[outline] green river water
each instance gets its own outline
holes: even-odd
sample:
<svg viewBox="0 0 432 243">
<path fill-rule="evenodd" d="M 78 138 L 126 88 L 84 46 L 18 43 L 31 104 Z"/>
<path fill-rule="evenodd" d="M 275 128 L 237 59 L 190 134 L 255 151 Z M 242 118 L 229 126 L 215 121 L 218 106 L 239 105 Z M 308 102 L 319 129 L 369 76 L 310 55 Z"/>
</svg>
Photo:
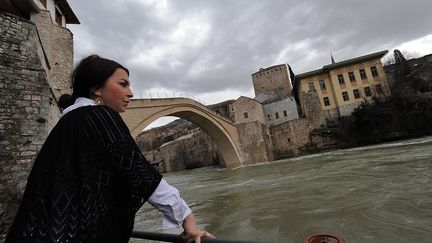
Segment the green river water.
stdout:
<svg viewBox="0 0 432 243">
<path fill-rule="evenodd" d="M 332 232 L 342 236 L 348 242 L 432 242 L 432 137 L 416 139 L 318 154 L 283 160 L 230 170 L 212 167 L 164 174 L 165 179 L 171 184 L 177 187 L 195 214 L 201 227 L 219 237 L 227 239 L 250 240 L 259 240 L 267 242 L 303 242 L 304 237 L 310 234 L 320 232 Z M 135 229 L 156 232 L 161 232 L 162 215 L 147 204 L 137 213 Z"/>
</svg>

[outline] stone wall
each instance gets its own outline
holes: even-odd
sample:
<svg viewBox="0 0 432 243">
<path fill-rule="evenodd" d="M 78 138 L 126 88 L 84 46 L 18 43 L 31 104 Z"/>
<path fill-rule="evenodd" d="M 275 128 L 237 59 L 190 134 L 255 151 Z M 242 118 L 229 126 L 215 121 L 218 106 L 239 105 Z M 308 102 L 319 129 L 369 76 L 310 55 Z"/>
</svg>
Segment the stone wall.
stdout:
<svg viewBox="0 0 432 243">
<path fill-rule="evenodd" d="M 49 11 L 45 10 L 41 10 L 40 12 L 31 16 L 31 20 L 35 23 L 39 34 L 40 40 L 42 44 L 48 67 L 47 71 L 49 84 L 54 94 L 57 99 L 63 94 L 71 92 L 71 88 L 70 75 L 73 68 L 73 35 L 69 30 L 58 25 L 52 22 Z"/>
<path fill-rule="evenodd" d="M 263 162 L 274 161 L 272 142 L 268 131 L 267 126 L 257 121 L 252 122 L 237 124 L 239 134 L 240 148 L 240 152 L 242 160 L 242 165 L 248 165 Z"/>
<path fill-rule="evenodd" d="M 326 122 L 325 115 L 321 108 L 318 95 L 316 91 L 311 91 L 307 92 L 301 92 L 299 96 L 302 109 L 302 114 L 305 118 L 291 120 L 287 122 L 275 125 L 269 128 L 269 130 L 273 143 L 274 154 L 276 159 L 279 159 L 297 156 L 306 153 L 309 145 L 313 142 L 311 139 L 310 133 L 315 130 L 326 126 Z"/>
<path fill-rule="evenodd" d="M 269 128 L 272 139 L 275 159 L 280 159 L 298 156 L 305 153 L 307 145 L 312 142 L 310 135 L 312 131 L 321 127 L 321 124 L 316 119 L 312 118 L 303 118 L 294 120 L 288 122 L 273 126 Z"/>
<path fill-rule="evenodd" d="M 22 177 L 26 177 L 27 171 L 31 165 L 31 161 L 43 143 L 48 133 L 48 113 L 52 95 L 50 91 L 46 74 L 41 64 L 37 51 L 39 45 L 37 32 L 34 24 L 23 19 L 8 14 L 0 13 L 1 32 L 0 41 L 0 109 L 1 113 L 0 120 L 0 139 L 2 159 L 12 157 L 19 160 L 17 166 L 13 168 L 13 172 Z M 23 155 L 18 158 L 17 154 Z"/>
<path fill-rule="evenodd" d="M 201 131 L 196 133 L 185 135 L 175 140 L 162 145 L 159 149 L 160 155 L 153 158 L 149 157 L 150 153 L 146 153 L 148 160 L 155 159 L 160 160 L 162 163 L 160 167 L 163 172 L 178 171 L 180 170 L 197 168 L 212 165 L 223 165 L 224 163 L 219 153 L 215 144 L 205 132 Z"/>
<path fill-rule="evenodd" d="M 314 120 L 314 123 L 319 123 L 323 125 L 325 124 L 325 118 L 323 110 L 321 108 L 318 93 L 315 91 L 311 91 L 307 92 L 301 92 L 299 95 L 300 102 L 303 116 L 308 118 Z"/>
<path fill-rule="evenodd" d="M 266 120 L 264 116 L 264 112 L 263 107 L 260 103 L 253 99 L 248 97 L 242 96 L 236 100 L 231 106 L 232 110 L 232 112 L 234 115 L 234 121 L 236 124 L 245 123 L 256 121 L 258 121 L 264 124 L 266 123 Z"/>
<path fill-rule="evenodd" d="M 339 117 L 339 110 L 336 108 L 333 109 L 325 110 L 322 112 L 325 119 L 328 120 L 337 120 Z"/>
<path fill-rule="evenodd" d="M 283 98 L 291 96 L 291 91 L 292 89 L 290 77 L 288 71 L 287 65 L 283 64 L 282 65 L 278 65 L 259 70 L 259 71 L 251 75 L 255 93 L 255 97 L 262 93 L 275 96 L 279 98 Z"/>
<path fill-rule="evenodd" d="M 0 214 L 7 211 L 13 218 L 16 208 L 9 208 L 14 203 L 8 204 L 8 198 L 14 190 L 18 196 L 24 187 L 33 162 L 50 131 L 60 117 L 61 112 L 57 105 L 57 100 L 62 93 L 70 93 L 71 86 L 69 77 L 73 64 L 73 54 L 72 35 L 69 30 L 53 24 L 48 12 L 42 11 L 31 15 L 30 21 L 11 14 L 0 12 L 0 168 L 1 172 L 0 183 Z"/>
<path fill-rule="evenodd" d="M 5 212 L 9 214 L 9 221 L 13 218 L 21 192 L 25 185 L 33 161 L 48 134 L 50 106 L 53 102 L 54 98 L 48 84 L 47 76 L 37 52 L 41 49 L 36 28 L 34 24 L 26 20 L 4 13 L 0 13 L 0 171 L 0 216 Z M 14 203 L 11 196 L 16 196 Z"/>
<path fill-rule="evenodd" d="M 340 116 L 350 116 L 355 109 L 362 104 L 359 102 L 357 103 L 348 104 L 343 106 L 338 107 L 339 112 Z"/>
</svg>

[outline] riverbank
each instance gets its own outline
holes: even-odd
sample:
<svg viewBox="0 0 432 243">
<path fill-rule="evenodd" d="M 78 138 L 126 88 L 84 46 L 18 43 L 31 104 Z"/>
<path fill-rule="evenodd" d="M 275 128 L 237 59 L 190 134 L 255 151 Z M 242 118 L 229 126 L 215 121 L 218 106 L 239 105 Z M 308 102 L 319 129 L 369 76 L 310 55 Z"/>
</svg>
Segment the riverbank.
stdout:
<svg viewBox="0 0 432 243">
<path fill-rule="evenodd" d="M 385 100 L 376 100 L 372 103 L 365 103 L 353 112 L 351 117 L 343 117 L 339 119 L 340 128 L 336 132 L 342 142 L 351 146 L 360 146 L 398 140 L 418 137 L 427 136 L 432 134 L 432 93 L 428 93 L 427 95 L 406 97 L 402 96 L 392 96 Z"/>
</svg>

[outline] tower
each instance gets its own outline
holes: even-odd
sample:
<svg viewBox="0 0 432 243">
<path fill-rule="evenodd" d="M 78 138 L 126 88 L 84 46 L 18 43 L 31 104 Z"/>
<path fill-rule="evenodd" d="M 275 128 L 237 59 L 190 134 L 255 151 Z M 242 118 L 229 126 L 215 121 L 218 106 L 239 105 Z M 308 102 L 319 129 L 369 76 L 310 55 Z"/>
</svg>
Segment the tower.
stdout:
<svg viewBox="0 0 432 243">
<path fill-rule="evenodd" d="M 252 77 L 255 94 L 256 97 L 261 96 L 267 96 L 272 97 L 272 100 L 279 100 L 287 97 L 292 96 L 292 84 L 291 76 L 289 73 L 289 66 L 286 64 L 280 64 L 282 65 L 277 65 L 266 68 L 260 68 L 258 72 L 256 72 L 251 75 Z"/>
</svg>

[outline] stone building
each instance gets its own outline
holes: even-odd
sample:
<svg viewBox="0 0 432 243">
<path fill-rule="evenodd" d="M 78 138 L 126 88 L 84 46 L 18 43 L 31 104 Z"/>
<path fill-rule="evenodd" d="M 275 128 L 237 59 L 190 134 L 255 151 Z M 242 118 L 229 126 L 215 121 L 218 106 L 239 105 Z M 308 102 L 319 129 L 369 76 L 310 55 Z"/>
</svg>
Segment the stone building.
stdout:
<svg viewBox="0 0 432 243">
<path fill-rule="evenodd" d="M 328 145 L 334 145 L 335 141 L 331 137 L 323 136 L 318 130 L 326 126 L 326 122 L 324 118 L 323 113 L 320 107 L 319 98 L 317 92 L 309 92 L 303 94 L 300 98 L 300 102 L 305 108 L 304 117 L 287 121 L 288 122 L 279 123 L 269 127 L 270 136 L 273 143 L 273 151 L 275 159 L 280 159 L 297 156 L 315 151 L 317 147 L 324 148 L 328 148 Z M 314 133 L 314 137 L 310 135 Z"/>
<path fill-rule="evenodd" d="M 297 104 L 295 98 L 291 96 L 284 99 L 276 101 L 269 103 L 263 103 L 263 107 L 266 119 L 266 124 L 269 126 L 277 125 L 291 120 L 298 119 L 299 115 L 297 109 Z"/>
<path fill-rule="evenodd" d="M 210 105 L 207 107 L 219 114 L 226 118 L 231 119 L 232 115 L 232 113 L 230 109 L 230 105 L 236 101 L 234 100 L 229 100 L 215 104 Z"/>
<path fill-rule="evenodd" d="M 326 119 L 334 119 L 340 116 L 350 115 L 354 109 L 366 100 L 370 100 L 374 97 L 386 96 L 390 95 L 390 91 L 384 69 L 381 62 L 381 58 L 389 51 L 382 51 L 367 55 L 346 60 L 339 62 L 332 60 L 333 64 L 325 65 L 320 69 L 296 75 L 296 78 L 299 83 L 295 85 L 299 94 L 303 92 L 313 91 L 317 92 L 320 100 L 321 108 L 324 112 Z M 303 112 L 305 106 L 301 105 Z"/>
<path fill-rule="evenodd" d="M 283 64 L 260 69 L 259 71 L 251 75 L 256 95 L 254 99 L 248 97 L 242 96 L 235 101 L 231 106 L 232 119 L 236 124 L 239 132 L 240 148 L 240 153 L 246 164 L 254 164 L 274 160 L 274 151 L 272 137 L 270 128 L 276 125 L 288 122 L 299 118 L 296 101 L 292 95 L 292 90 L 291 81 L 295 78 L 288 64 Z"/>
<path fill-rule="evenodd" d="M 242 96 L 236 100 L 236 101 L 231 104 L 231 109 L 233 116 L 233 121 L 237 124 L 245 123 L 250 122 L 257 121 L 263 124 L 266 124 L 266 120 L 264 114 L 264 110 L 262 104 L 257 101 L 254 99 L 248 97 Z"/>
<path fill-rule="evenodd" d="M 253 83 L 255 94 L 256 97 L 262 94 L 272 97 L 276 100 L 291 96 L 292 88 L 292 79 L 289 66 L 285 64 L 276 65 L 266 68 L 261 68 L 256 72 L 251 75 Z"/>
<path fill-rule="evenodd" d="M 73 65 L 73 37 L 71 32 L 65 28 L 66 24 L 78 24 L 79 21 L 65 0 L 12 0 L 1 0 L 0 5 L 0 166 L 1 170 L 0 187 L 0 196 L 3 197 L 8 192 L 15 190 L 20 191 L 24 187 L 29 170 L 36 155 L 51 129 L 59 119 L 61 112 L 57 105 L 58 97 L 64 93 L 70 93 L 71 83 L 69 78 Z M 0 197 L 0 214 L 4 209 L 6 199 Z M 13 208 L 9 208 L 10 212 L 14 212 Z"/>
</svg>

